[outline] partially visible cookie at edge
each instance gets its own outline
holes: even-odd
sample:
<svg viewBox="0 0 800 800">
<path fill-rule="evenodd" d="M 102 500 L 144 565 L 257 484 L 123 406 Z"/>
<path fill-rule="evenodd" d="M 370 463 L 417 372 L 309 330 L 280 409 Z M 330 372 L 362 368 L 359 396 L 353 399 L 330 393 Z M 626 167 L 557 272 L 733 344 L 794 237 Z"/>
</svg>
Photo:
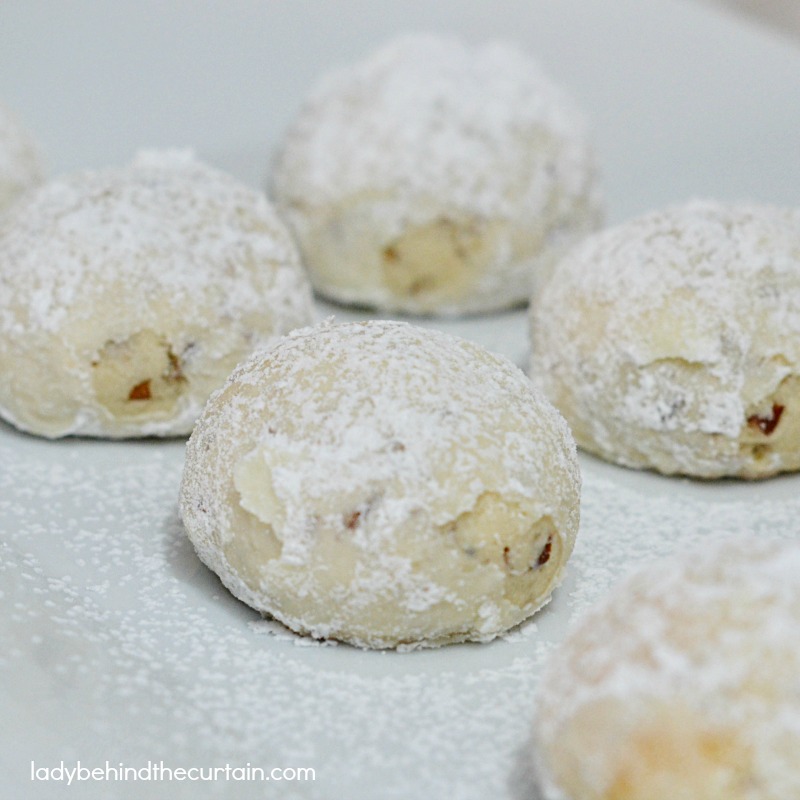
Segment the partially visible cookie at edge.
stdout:
<svg viewBox="0 0 800 800">
<path fill-rule="evenodd" d="M 314 318 L 310 289 L 288 231 L 263 196 L 221 172 L 199 163 L 186 151 L 142 152 L 131 166 L 79 173 L 52 181 L 22 197 L 0 220 L 0 416 L 20 429 L 51 438 L 70 434 L 113 438 L 188 434 L 210 393 L 219 387 L 238 362 L 279 335 L 309 323 Z"/>
<path fill-rule="evenodd" d="M 736 537 L 705 544 L 635 571 L 581 619 L 548 661 L 538 686 L 532 747 L 542 800 L 782 800 L 800 796 L 800 579 L 800 541 Z"/>
<path fill-rule="evenodd" d="M 766 206 L 697 201 L 654 212 L 593 235 L 562 258 L 543 294 L 533 297 L 531 309 L 531 377 L 568 420 L 579 446 L 604 458 L 626 466 L 706 478 L 725 477 L 760 478 L 800 468 L 800 211 Z"/>
</svg>

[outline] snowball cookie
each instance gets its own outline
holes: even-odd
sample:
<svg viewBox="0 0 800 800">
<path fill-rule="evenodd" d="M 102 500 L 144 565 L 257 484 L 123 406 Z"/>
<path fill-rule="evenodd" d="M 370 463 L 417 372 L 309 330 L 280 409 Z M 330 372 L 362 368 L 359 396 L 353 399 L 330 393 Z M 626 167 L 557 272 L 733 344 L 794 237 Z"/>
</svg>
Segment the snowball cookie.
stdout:
<svg viewBox="0 0 800 800">
<path fill-rule="evenodd" d="M 14 114 L 2 104 L 0 104 L 0 214 L 24 191 L 42 181 L 42 168 L 37 148 L 32 138 Z"/>
<path fill-rule="evenodd" d="M 295 234 L 316 290 L 333 300 L 393 311 L 446 314 L 495 310 L 527 302 L 533 274 L 544 277 L 563 248 L 596 227 L 601 217 L 598 187 L 584 119 L 571 100 L 545 78 L 535 63 L 510 45 L 495 43 L 476 48 L 429 34 L 395 40 L 361 63 L 330 76 L 316 88 L 289 129 L 275 167 L 273 194 Z"/>
<path fill-rule="evenodd" d="M 181 494 L 182 516 L 189 536 L 202 559 L 238 598 L 297 632 L 374 648 L 489 640 L 528 617 L 548 600 L 572 550 L 579 522 L 579 476 L 574 444 L 562 419 L 512 363 L 462 339 L 396 322 L 370 322 L 315 327 L 296 332 L 238 367 L 222 390 L 211 398 L 189 442 Z"/>
<path fill-rule="evenodd" d="M 144 153 L 131 167 L 79 174 L 54 181 L 18 200 L 0 222 L 0 415 L 21 429 L 51 438 L 72 434 L 111 437 L 188 434 L 208 395 L 222 384 L 236 363 L 277 336 L 312 319 L 311 295 L 294 246 L 266 199 L 223 174 L 195 162 L 188 153 Z"/>
<path fill-rule="evenodd" d="M 552 658 L 540 681 L 533 738 L 543 800 L 786 800 L 800 797 L 800 594 L 800 543 L 733 539 L 716 543 L 641 570 L 615 589 L 607 599 L 587 614 Z"/>
<path fill-rule="evenodd" d="M 570 252 L 559 265 L 543 294 L 532 301 L 532 378 L 566 417 L 580 447 L 626 466 L 711 478 L 723 476 L 758 478 L 800 468 L 800 212 L 755 206 L 733 206 L 698 201 L 648 215 L 593 236 Z"/>
</svg>

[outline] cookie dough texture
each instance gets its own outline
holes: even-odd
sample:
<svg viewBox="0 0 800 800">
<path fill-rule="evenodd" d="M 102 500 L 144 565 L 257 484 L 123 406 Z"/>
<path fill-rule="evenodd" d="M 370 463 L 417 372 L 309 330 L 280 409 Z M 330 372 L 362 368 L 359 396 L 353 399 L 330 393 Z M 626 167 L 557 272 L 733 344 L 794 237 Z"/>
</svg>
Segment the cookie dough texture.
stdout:
<svg viewBox="0 0 800 800">
<path fill-rule="evenodd" d="M 597 177 L 584 119 L 571 100 L 546 78 L 535 63 L 512 46 L 498 43 L 472 48 L 452 39 L 419 34 L 394 40 L 362 62 L 327 77 L 315 88 L 287 133 L 274 168 L 273 193 L 281 211 L 293 229 L 315 288 L 323 295 L 340 302 L 409 313 L 453 314 L 494 310 L 527 302 L 533 279 L 546 277 L 557 254 L 600 223 L 601 207 Z"/>
<path fill-rule="evenodd" d="M 15 115 L 4 105 L 0 103 L 0 215 L 7 208 L 26 190 L 42 182 L 43 171 L 38 150 L 32 138 Z"/>
<path fill-rule="evenodd" d="M 531 311 L 532 346 L 531 377 L 568 420 L 579 446 L 621 465 L 708 478 L 724 476 L 759 478 L 800 468 L 800 212 L 761 206 L 739 206 L 697 201 L 651 214 L 595 235 L 571 251 L 560 263 L 544 292 L 533 300 Z"/>
<path fill-rule="evenodd" d="M 440 333 L 390 321 L 320 326 L 296 332 L 237 368 L 223 389 L 212 397 L 189 441 L 181 493 L 181 511 L 186 530 L 200 556 L 236 597 L 299 633 L 345 641 L 366 648 L 436 645 L 465 640 L 487 641 L 525 619 L 547 601 L 571 553 L 579 522 L 579 476 L 574 445 L 563 420 L 514 365 L 474 344 Z"/>
<path fill-rule="evenodd" d="M 783 800 L 800 796 L 800 587 L 800 543 L 735 539 L 715 543 L 636 572 L 582 620 L 548 664 L 539 687 L 534 733 L 542 800 Z"/>
<path fill-rule="evenodd" d="M 256 348 L 313 319 L 310 291 L 288 232 L 264 198 L 220 172 L 199 164 L 187 152 L 143 152 L 132 166 L 78 174 L 53 181 L 20 199 L 0 221 L 0 416 L 21 429 L 52 438 L 70 434 L 107 437 L 187 435 L 210 393 L 221 385 L 234 366 Z"/>
</svg>

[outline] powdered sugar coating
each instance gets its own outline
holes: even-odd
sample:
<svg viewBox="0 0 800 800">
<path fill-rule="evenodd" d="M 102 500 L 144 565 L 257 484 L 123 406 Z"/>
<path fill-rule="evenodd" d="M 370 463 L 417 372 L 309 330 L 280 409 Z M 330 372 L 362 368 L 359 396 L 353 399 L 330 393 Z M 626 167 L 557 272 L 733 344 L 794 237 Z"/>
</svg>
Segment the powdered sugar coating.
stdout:
<svg viewBox="0 0 800 800">
<path fill-rule="evenodd" d="M 365 647 L 389 647 L 491 639 L 536 611 L 549 597 L 571 552 L 578 526 L 579 476 L 573 442 L 563 421 L 513 364 L 465 340 L 399 323 L 371 322 L 316 327 L 296 332 L 241 365 L 209 403 L 189 442 L 181 496 L 183 523 L 200 556 L 237 597 L 295 630 L 320 638 L 338 638 Z"/>
<path fill-rule="evenodd" d="M 664 800 L 678 796 L 740 800 L 776 800 L 799 795 L 800 771 L 796 759 L 800 738 L 800 543 L 748 538 L 722 540 L 658 562 L 633 574 L 584 617 L 549 662 L 539 685 L 535 737 L 547 800 L 600 800 L 604 798 Z"/>
<path fill-rule="evenodd" d="M 407 312 L 448 314 L 492 310 L 527 301 L 532 279 L 546 275 L 556 254 L 600 223 L 601 201 L 585 120 L 572 101 L 543 75 L 535 62 L 511 45 L 497 42 L 471 48 L 454 39 L 416 34 L 394 40 L 358 64 L 329 75 L 315 88 L 287 133 L 272 176 L 274 197 L 295 232 L 316 289 L 335 300 Z"/>
<path fill-rule="evenodd" d="M 568 419 L 579 445 L 620 464 L 707 477 L 723 476 L 760 477 L 800 468 L 800 214 L 795 210 L 697 201 L 653 213 L 593 236 L 562 260 L 545 292 L 532 303 L 532 378 Z"/>
<path fill-rule="evenodd" d="M 313 319 L 310 292 L 290 236 L 264 197 L 224 174 L 198 163 L 188 151 L 143 152 L 130 167 L 78 174 L 55 180 L 26 196 L 0 221 L 0 370 L 7 378 L 0 389 L 0 414 L 18 427 L 47 436 L 79 435 L 108 436 L 174 435 L 188 433 L 210 392 L 219 387 L 235 364 L 257 347 Z"/>
<path fill-rule="evenodd" d="M 24 191 L 40 183 L 43 177 L 43 171 L 38 150 L 31 136 L 12 112 L 0 103 L 0 213 L 9 206 Z"/>
</svg>

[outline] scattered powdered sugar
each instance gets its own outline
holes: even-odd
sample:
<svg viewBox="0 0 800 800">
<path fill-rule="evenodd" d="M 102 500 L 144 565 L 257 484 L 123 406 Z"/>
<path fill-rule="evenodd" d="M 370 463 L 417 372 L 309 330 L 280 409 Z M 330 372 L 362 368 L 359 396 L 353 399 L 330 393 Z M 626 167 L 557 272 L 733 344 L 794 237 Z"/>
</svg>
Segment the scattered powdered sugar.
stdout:
<svg viewBox="0 0 800 800">
<path fill-rule="evenodd" d="M 276 794 L 283 798 L 328 798 L 338 796 L 501 798 L 520 800 L 533 794 L 525 768 L 533 701 L 541 667 L 577 615 L 592 607 L 623 574 L 659 556 L 682 551 L 718 534 L 800 539 L 800 492 L 794 475 L 755 485 L 737 482 L 695 483 L 628 471 L 583 457 L 582 526 L 565 582 L 549 605 L 504 641 L 405 654 L 365 652 L 349 647 L 296 647 L 294 634 L 257 635 L 268 629 L 282 631 L 233 599 L 196 557 L 177 518 L 177 500 L 184 450 L 179 443 L 44 442 L 0 428 L 0 475 L 0 583 L 4 612 L 0 620 L 0 693 L 14 727 L 4 726 L 5 786 L 21 796 L 30 794 L 29 759 L 45 764 L 63 758 L 103 765 L 106 759 L 138 766 L 151 759 L 174 765 L 244 763 L 265 767 L 309 766 L 317 770 L 314 783 L 284 783 Z M 191 798 L 229 796 L 230 784 L 147 784 L 147 797 Z M 81 798 L 141 798 L 142 785 L 84 783 Z M 236 797 L 264 797 L 263 785 L 236 783 Z"/>
<path fill-rule="evenodd" d="M 581 285 L 599 304 L 623 305 L 611 331 L 618 336 L 624 336 L 625 312 L 643 316 L 663 309 L 664 298 L 678 292 L 679 297 L 717 311 L 713 324 L 726 323 L 735 341 L 753 334 L 746 329 L 750 321 L 741 311 L 745 300 L 757 305 L 766 301 L 781 315 L 780 322 L 794 331 L 800 324 L 800 311 L 796 296 L 783 294 L 781 279 L 797 276 L 797 249 L 800 236 L 800 211 L 767 206 L 724 204 L 708 200 L 695 200 L 685 205 L 651 213 L 598 233 L 575 249 L 559 268 L 559 280 Z M 710 336 L 713 326 L 700 318 L 696 324 L 708 326 L 708 334 L 691 343 L 693 360 L 710 360 L 718 357 L 725 340 Z M 635 349 L 629 354 L 638 364 L 652 360 L 656 342 L 646 340 L 624 344 Z M 684 312 L 680 306 L 674 313 Z"/>
<path fill-rule="evenodd" d="M 144 298 L 167 291 L 176 305 L 191 306 L 193 298 L 200 297 L 225 280 L 225 292 L 216 291 L 223 315 L 254 311 L 265 304 L 265 296 L 253 290 L 255 285 L 272 283 L 267 269 L 261 279 L 243 280 L 248 264 L 295 265 L 297 254 L 287 232 L 265 197 L 225 174 L 195 161 L 190 151 L 143 151 L 129 167 L 83 172 L 53 180 L 36 191 L 9 214 L 0 226 L 0 277 L 10 294 L 0 307 L 0 331 L 17 334 L 21 325 L 29 333 L 41 330 L 56 332 L 77 314 L 91 315 L 93 308 L 85 296 L 99 298 L 103 289 L 119 284 L 120 297 Z M 238 274 L 240 281 L 225 279 Z"/>
<path fill-rule="evenodd" d="M 271 618 L 262 618 L 249 624 L 249 628 L 257 635 L 266 635 L 284 641 L 289 641 L 296 647 L 334 647 L 340 644 L 335 640 L 322 640 L 304 636 L 298 636 L 285 626 L 276 620 Z"/>
<path fill-rule="evenodd" d="M 314 91 L 287 135 L 275 175 L 277 195 L 302 204 L 322 205 L 367 192 L 450 198 L 454 208 L 470 209 L 486 216 L 517 216 L 516 198 L 508 196 L 508 181 L 521 180 L 520 165 L 513 162 L 527 138 L 556 139 L 565 153 L 559 161 L 559 178 L 567 195 L 583 193 L 590 165 L 585 121 L 573 102 L 542 74 L 537 64 L 513 46 L 498 42 L 472 48 L 454 39 L 420 34 L 397 38 L 359 64 L 328 75 Z M 532 195 L 528 200 L 541 211 L 549 196 L 549 176 L 542 171 L 527 189 Z"/>
</svg>

